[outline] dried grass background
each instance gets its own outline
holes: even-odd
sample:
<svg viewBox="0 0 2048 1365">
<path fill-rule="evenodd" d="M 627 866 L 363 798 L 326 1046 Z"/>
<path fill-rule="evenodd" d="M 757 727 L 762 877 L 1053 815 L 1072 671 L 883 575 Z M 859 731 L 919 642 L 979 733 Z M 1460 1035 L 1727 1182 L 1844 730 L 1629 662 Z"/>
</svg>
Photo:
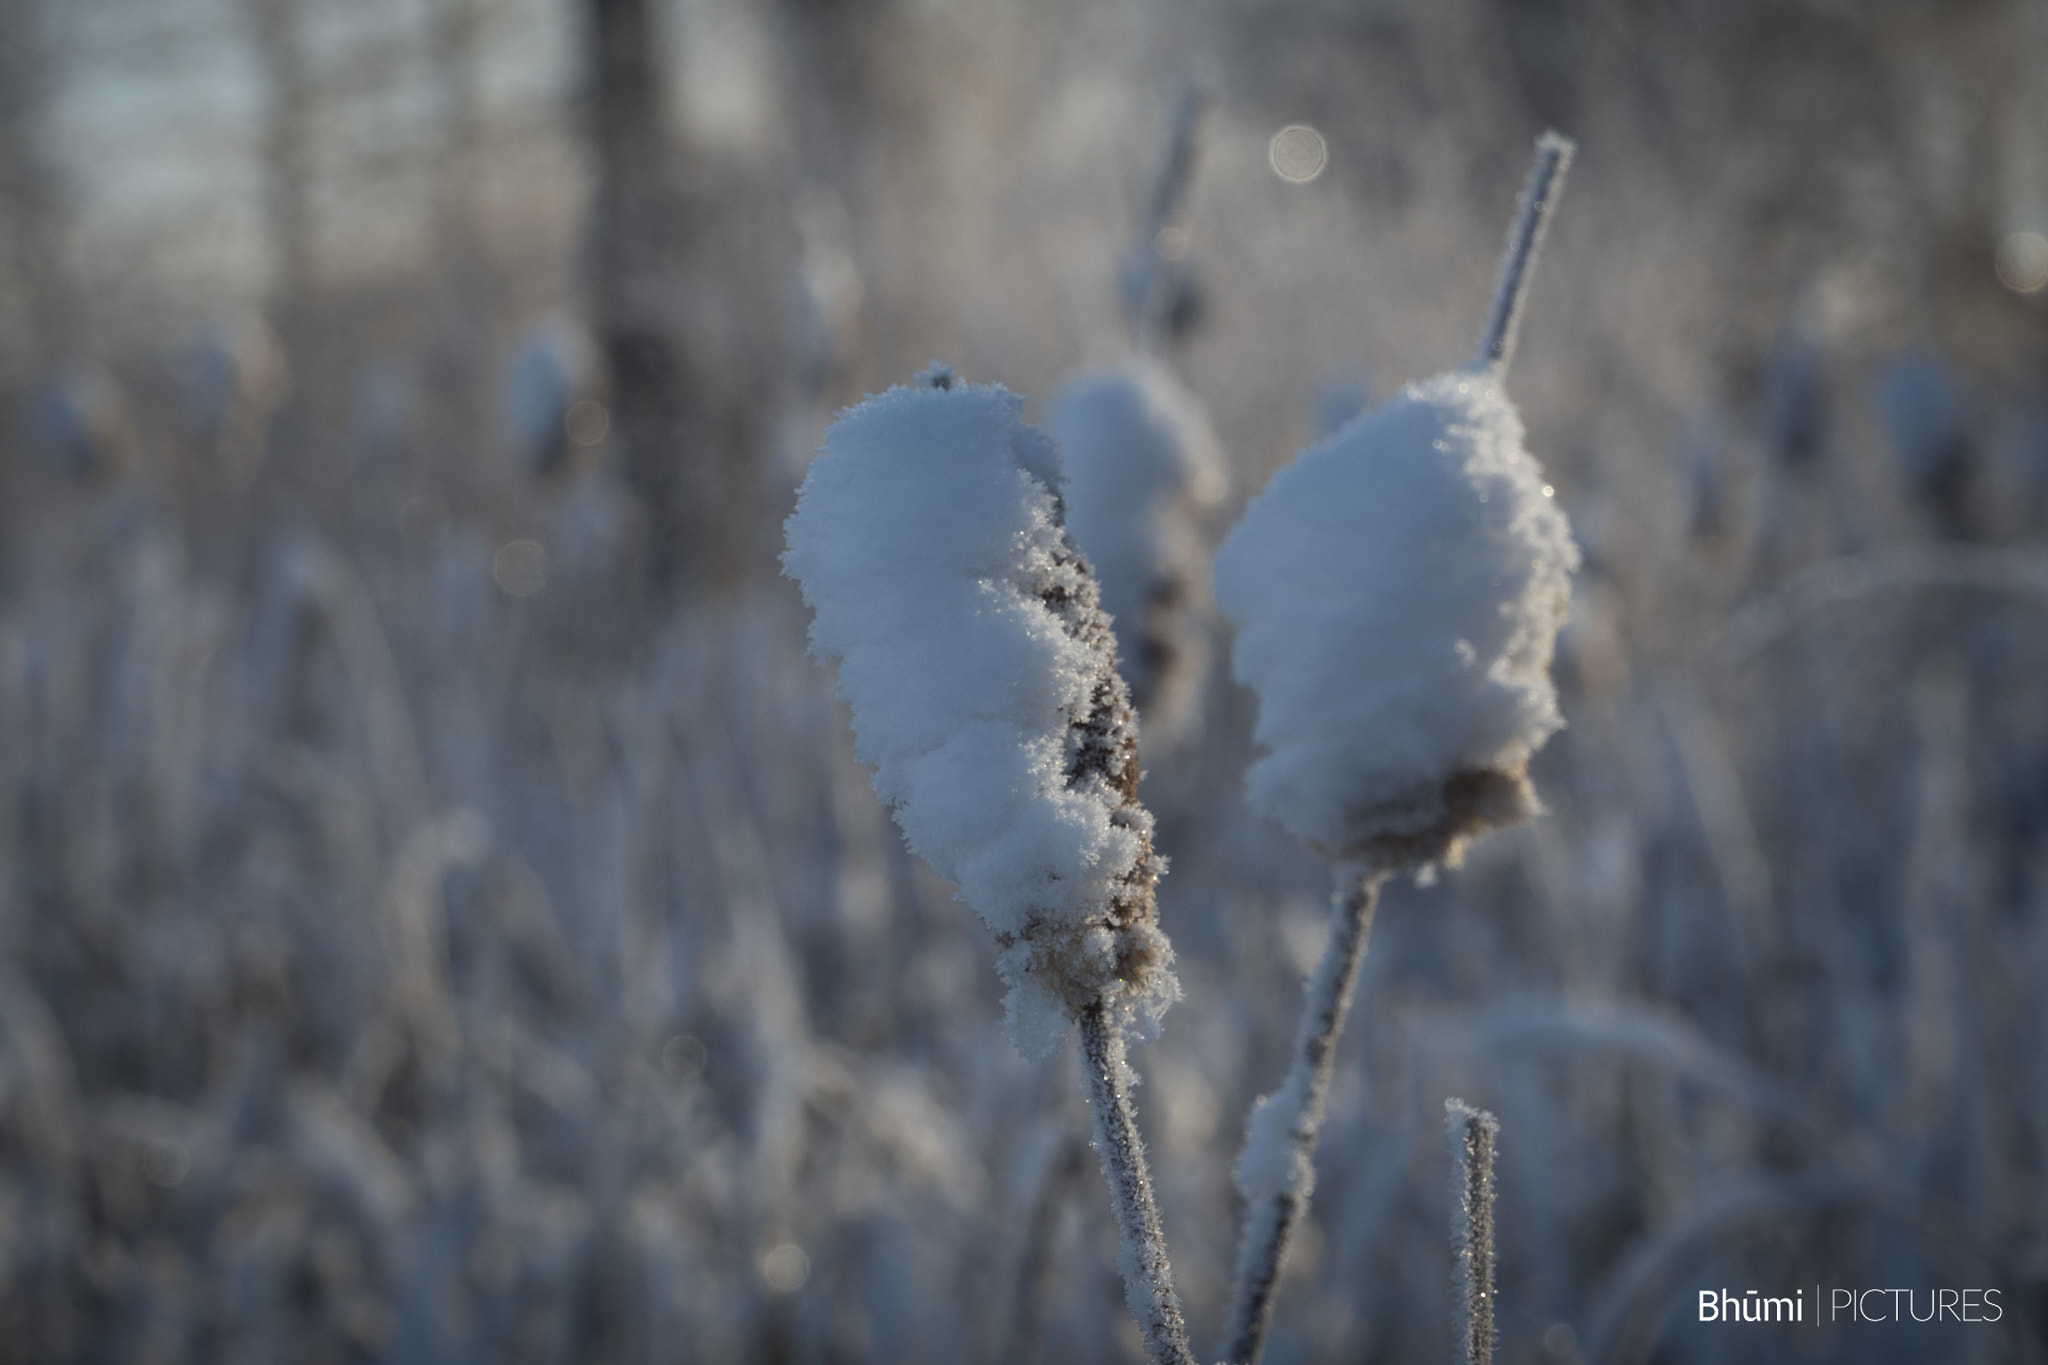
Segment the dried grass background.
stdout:
<svg viewBox="0 0 2048 1365">
<path fill-rule="evenodd" d="M 1027 1067 L 1000 1036 L 991 946 L 948 889 L 901 852 L 771 561 L 777 526 L 829 411 L 938 357 L 1042 399 L 1070 367 L 1119 352 L 1114 278 L 1181 78 L 1207 68 L 1217 89 L 1186 227 L 1208 317 L 1178 356 L 1232 454 L 1235 507 L 1305 439 L 1324 379 L 1361 376 L 1379 398 L 1464 356 L 1531 137 L 1554 123 L 1582 149 L 1527 316 L 1513 387 L 1588 555 L 1559 674 L 1570 724 L 1534 766 L 1549 813 L 1430 888 L 1389 887 L 1329 1104 L 1315 1207 L 1294 1248 L 1268 1361 L 1448 1359 L 1454 1336 L 1441 1103 L 1452 1092 L 1499 1114 L 1500 1360 L 2037 1360 L 2048 1354 L 2048 1072 L 2048 321 L 1992 268 L 2002 239 L 2048 228 L 2042 19 L 2019 2 L 1622 6 L 1591 1 L 1324 4 L 675 3 L 660 10 L 671 93 L 642 299 L 700 402 L 673 457 L 745 470 L 700 511 L 741 529 L 682 592 L 647 587 L 648 519 L 621 475 L 621 430 L 533 476 L 493 417 L 502 360 L 537 317 L 592 315 L 591 158 L 575 82 L 586 5 L 3 4 L 9 42 L 0 240 L 0 514 L 0 1361 L 1084 1361 L 1134 1359 L 1073 1059 Z M 1276 1083 L 1322 923 L 1323 868 L 1240 806 L 1251 702 L 1213 677 L 1200 744 L 1152 759 L 1145 789 L 1171 869 L 1160 898 L 1188 994 L 1137 1060 L 1140 1108 L 1198 1350 L 1217 1339 L 1236 1225 L 1228 1174 L 1249 1102 Z M 2000 1287 L 2003 1322 L 1745 1336 L 1690 1321 L 1700 1287 Z M 291 374 L 209 430 L 182 397 L 195 328 L 263 311 Z M 119 390 L 123 416 L 60 456 L 26 415 L 85 364 Z M 1276 178 L 1266 142 L 1295 121 L 1321 130 L 1331 162 L 1310 185 Z M 168 189 L 148 169 L 188 114 L 220 140 Z M 381 426 L 364 396 L 373 373 L 406 398 Z M 715 82 L 721 62 L 753 64 L 754 104 Z"/>
</svg>

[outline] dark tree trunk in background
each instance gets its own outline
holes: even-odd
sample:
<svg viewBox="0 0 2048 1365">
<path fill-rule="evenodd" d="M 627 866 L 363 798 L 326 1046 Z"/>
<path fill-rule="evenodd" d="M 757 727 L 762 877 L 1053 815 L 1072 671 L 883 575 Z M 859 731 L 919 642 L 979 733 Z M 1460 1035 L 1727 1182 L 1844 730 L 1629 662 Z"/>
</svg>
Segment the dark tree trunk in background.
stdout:
<svg viewBox="0 0 2048 1365">
<path fill-rule="evenodd" d="M 430 41 L 439 107 L 440 146 L 434 199 L 435 273 L 439 283 L 439 328 L 431 360 L 434 381 L 441 394 L 448 429 L 441 443 L 452 450 L 474 443 L 492 420 L 481 399 L 486 339 L 490 334 L 491 272 L 479 203 L 479 170 L 483 157 L 484 127 L 478 79 L 479 51 L 484 19 L 482 0 L 439 0 L 433 15 Z"/>
<path fill-rule="evenodd" d="M 41 7 L 32 0 L 0 0 L 0 111 L 0 225 L 10 257 L 5 264 L 25 313 L 30 366 L 69 360 L 82 341 L 78 303 L 68 292 L 69 275 L 63 257 L 63 189 L 43 142 L 51 79 L 44 50 Z"/>
<path fill-rule="evenodd" d="M 666 133 L 661 44 L 653 0 L 588 0 L 588 115 L 596 172 L 589 245 L 594 329 L 609 372 L 612 415 L 624 479 L 645 516 L 647 586 L 659 602 L 699 596 L 731 586 L 745 570 L 753 542 L 753 456 L 772 386 L 735 363 L 750 348 L 732 345 L 731 331 L 749 327 L 744 271 L 724 258 L 751 249 L 726 223 L 730 203 L 748 197 L 742 183 L 694 194 L 683 181 Z"/>
<path fill-rule="evenodd" d="M 262 150 L 263 186 L 274 265 L 271 293 L 273 311 L 284 332 L 288 350 L 297 339 L 293 322 L 310 286 L 312 226 L 310 192 L 313 97 L 300 27 L 300 0 L 245 0 L 245 11 L 267 88 Z"/>
</svg>

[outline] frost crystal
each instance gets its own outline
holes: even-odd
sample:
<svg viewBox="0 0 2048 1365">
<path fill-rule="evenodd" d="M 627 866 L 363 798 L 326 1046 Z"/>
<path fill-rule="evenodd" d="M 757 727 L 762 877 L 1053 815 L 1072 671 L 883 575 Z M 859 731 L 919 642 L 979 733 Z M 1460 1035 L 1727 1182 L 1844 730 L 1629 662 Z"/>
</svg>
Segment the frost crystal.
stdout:
<svg viewBox="0 0 2048 1365">
<path fill-rule="evenodd" d="M 1057 446 L 1019 418 L 1023 400 L 999 386 L 896 387 L 845 412 L 831 428 L 788 522 L 784 564 L 813 610 L 812 654 L 839 661 L 839 689 L 852 708 L 858 750 L 914 851 L 958 886 L 998 940 L 1013 1041 L 1032 1058 L 1054 1051 L 1068 1021 L 1095 1004 L 1146 1030 L 1178 993 L 1168 943 L 1156 926 L 1151 817 L 1138 802 L 1135 729 L 1093 575 L 1063 529 Z"/>
<path fill-rule="evenodd" d="M 1206 550 L 1201 523 L 1222 499 L 1226 477 L 1221 446 L 1197 401 L 1162 365 L 1143 361 L 1122 368 L 1077 377 L 1055 399 L 1047 422 L 1061 449 L 1066 475 L 1064 494 L 1071 534 L 1100 577 L 1102 604 L 1114 622 L 1119 654 L 1140 714 L 1148 747 L 1180 738 L 1189 727 L 1209 649 L 1197 615 L 1206 592 Z"/>
<path fill-rule="evenodd" d="M 1529 757 L 1561 724 L 1549 671 L 1555 635 L 1566 618 L 1578 553 L 1496 372 L 1475 368 L 1424 381 L 1296 458 L 1252 505 L 1216 557 L 1216 599 L 1238 629 L 1233 670 L 1260 698 L 1256 739 L 1265 752 L 1247 778 L 1253 805 L 1328 855 L 1392 867 L 1454 862 L 1466 837 L 1531 816 L 1537 805 L 1524 771 Z"/>
</svg>

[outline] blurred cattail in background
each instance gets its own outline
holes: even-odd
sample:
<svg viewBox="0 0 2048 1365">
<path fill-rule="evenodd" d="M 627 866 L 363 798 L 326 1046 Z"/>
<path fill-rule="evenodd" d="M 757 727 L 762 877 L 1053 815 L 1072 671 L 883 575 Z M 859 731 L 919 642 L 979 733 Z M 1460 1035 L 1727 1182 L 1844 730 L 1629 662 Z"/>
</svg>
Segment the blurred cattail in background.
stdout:
<svg viewBox="0 0 2048 1365">
<path fill-rule="evenodd" d="M 245 313 L 208 324 L 190 341 L 185 356 L 185 410 L 188 427 L 205 452 L 209 466 L 231 485 L 244 485 L 252 479 L 263 460 L 270 421 L 291 390 L 292 378 L 289 363 L 276 333 L 259 314 Z"/>
<path fill-rule="evenodd" d="M 412 433 L 418 401 L 411 376 L 398 360 L 382 356 L 363 369 L 357 381 L 354 420 L 354 436 L 357 456 L 368 466 L 387 465 L 403 457 Z"/>
<path fill-rule="evenodd" d="M 534 477 L 548 477 L 566 467 L 575 451 L 595 445 L 605 435 L 604 409 L 599 395 L 596 353 L 585 331 L 571 322 L 558 318 L 535 323 L 522 333 L 502 363 L 498 391 L 498 423 L 520 469 Z"/>
<path fill-rule="evenodd" d="M 1229 489 L 1226 459 L 1206 411 L 1166 360 L 1196 316 L 1185 298 L 1194 285 L 1186 257 L 1186 204 L 1195 174 L 1200 118 L 1210 95 L 1201 81 L 1189 81 L 1175 109 L 1168 141 L 1139 230 L 1120 273 L 1121 299 L 1134 353 L 1118 366 L 1081 372 L 1066 379 L 1050 403 L 1047 426 L 1060 445 L 1066 478 L 1062 491 L 1069 530 L 1098 575 L 1103 605 L 1115 625 L 1119 660 L 1132 692 L 1148 754 L 1161 754 L 1189 737 L 1209 661 L 1207 566 L 1210 519 Z"/>
<path fill-rule="evenodd" d="M 1118 651 L 1142 723 L 1141 736 L 1149 752 L 1159 753 L 1183 737 L 1193 721 L 1210 654 L 1204 609 L 1208 602 L 1206 524 L 1225 494 L 1225 464 L 1218 440 L 1194 396 L 1158 361 L 1133 360 L 1119 369 L 1072 377 L 1054 399 L 1046 424 L 1059 443 L 1067 479 L 1063 487 L 1070 532 L 1099 575 L 1103 606 L 1115 623 Z"/>
<path fill-rule="evenodd" d="M 1970 502 L 1975 454 L 1971 447 L 1969 414 L 1952 376 L 1938 358 L 1922 351 L 1904 354 L 1882 367 L 1875 380 L 1876 402 L 1899 481 L 1911 499 L 1922 506 L 1943 535 L 1967 536 L 1973 521 Z"/>
<path fill-rule="evenodd" d="M 116 383 L 102 368 L 88 366 L 45 377 L 34 389 L 28 421 L 34 445 L 50 468 L 75 482 L 105 482 L 119 475 L 132 457 L 134 437 L 126 404 Z"/>
<path fill-rule="evenodd" d="M 1189 230 L 1185 221 L 1188 196 L 1198 163 L 1202 118 L 1213 96 L 1206 79 L 1189 78 L 1174 108 L 1164 151 L 1136 235 L 1118 270 L 1119 300 L 1133 348 L 1142 353 L 1169 352 L 1205 320 L 1206 306 L 1196 274 L 1186 260 Z"/>
</svg>

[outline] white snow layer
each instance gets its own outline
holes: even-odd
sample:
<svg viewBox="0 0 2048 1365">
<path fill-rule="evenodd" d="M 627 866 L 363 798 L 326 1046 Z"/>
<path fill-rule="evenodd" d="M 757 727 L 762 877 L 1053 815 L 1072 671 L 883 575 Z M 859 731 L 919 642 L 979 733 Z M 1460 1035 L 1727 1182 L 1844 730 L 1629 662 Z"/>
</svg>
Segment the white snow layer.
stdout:
<svg viewBox="0 0 2048 1365">
<path fill-rule="evenodd" d="M 1302 454 L 1256 499 L 1216 556 L 1215 597 L 1237 629 L 1233 670 L 1260 698 L 1256 740 L 1265 752 L 1247 776 L 1253 806 L 1332 857 L 1364 857 L 1389 866 L 1455 861 L 1462 838 L 1534 813 L 1524 765 L 1561 722 L 1549 673 L 1555 636 L 1566 618 L 1578 550 L 1537 464 L 1524 448 L 1522 422 L 1494 375 L 1463 370 L 1422 382 Z"/>
<path fill-rule="evenodd" d="M 1203 522 L 1226 492 L 1226 474 L 1220 442 L 1196 399 L 1163 365 L 1141 360 L 1120 368 L 1075 376 L 1053 400 L 1047 423 L 1059 445 L 1066 476 L 1064 496 L 1070 533 L 1098 574 L 1103 608 L 1112 615 L 1122 667 L 1139 710 L 1148 748 L 1179 739 L 1189 730 L 1209 650 L 1199 617 L 1207 586 Z"/>
<path fill-rule="evenodd" d="M 1023 400 L 998 386 L 894 387 L 840 414 L 786 524 L 785 566 L 813 610 L 812 653 L 839 662 L 839 692 L 851 705 L 860 759 L 875 766 L 875 789 L 890 804 L 912 850 L 959 887 L 999 941 L 1013 1041 L 1030 1057 L 1051 1053 L 1075 1012 L 1099 1001 L 1145 1030 L 1178 994 L 1168 945 L 1153 922 L 1151 819 L 1135 799 L 1135 736 L 1093 579 L 1061 527 L 1056 445 L 1019 418 Z"/>
</svg>

